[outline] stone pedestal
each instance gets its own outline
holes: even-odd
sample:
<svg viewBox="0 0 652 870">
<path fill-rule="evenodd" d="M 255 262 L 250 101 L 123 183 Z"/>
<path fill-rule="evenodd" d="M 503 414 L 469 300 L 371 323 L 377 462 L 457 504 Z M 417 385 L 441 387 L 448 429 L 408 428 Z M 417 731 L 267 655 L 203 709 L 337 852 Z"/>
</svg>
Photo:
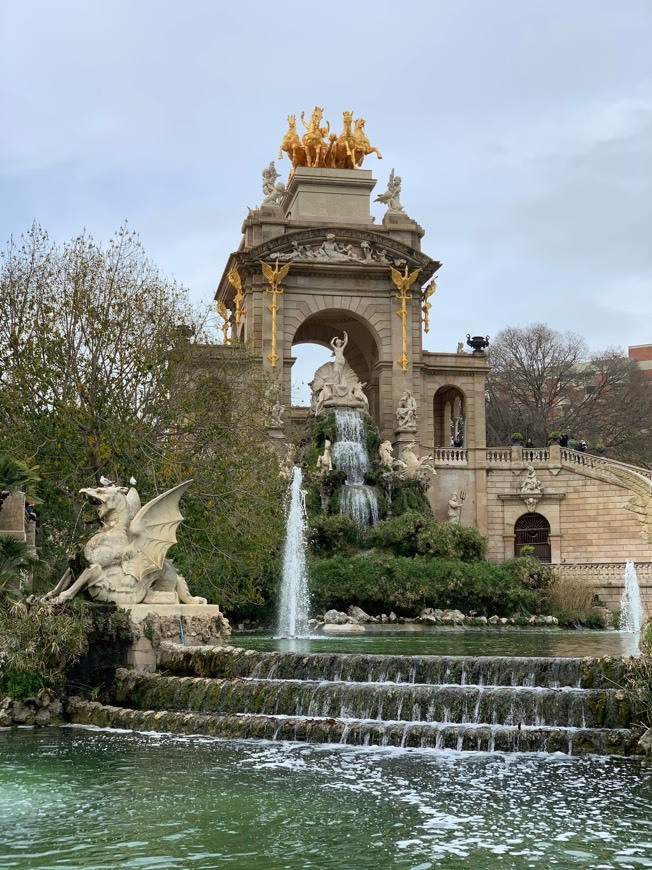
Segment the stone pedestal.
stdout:
<svg viewBox="0 0 652 870">
<path fill-rule="evenodd" d="M 159 598 L 170 595 L 174 597 L 174 593 L 149 593 L 149 597 L 157 597 L 157 602 L 143 603 L 124 608 L 128 612 L 132 630 L 132 642 L 127 664 L 135 669 L 151 672 L 156 670 L 157 649 L 162 641 L 173 641 L 188 646 L 223 645 L 227 643 L 231 633 L 230 625 L 217 605 L 183 604 L 158 602 Z"/>
<path fill-rule="evenodd" d="M 299 221 L 307 221 L 317 218 L 331 223 L 344 222 L 356 224 L 372 224 L 374 220 L 370 213 L 370 194 L 377 182 L 371 177 L 371 171 L 359 169 L 355 171 L 320 168 L 297 167 L 289 182 L 286 196 L 283 202 L 283 208 L 288 219 Z"/>
</svg>

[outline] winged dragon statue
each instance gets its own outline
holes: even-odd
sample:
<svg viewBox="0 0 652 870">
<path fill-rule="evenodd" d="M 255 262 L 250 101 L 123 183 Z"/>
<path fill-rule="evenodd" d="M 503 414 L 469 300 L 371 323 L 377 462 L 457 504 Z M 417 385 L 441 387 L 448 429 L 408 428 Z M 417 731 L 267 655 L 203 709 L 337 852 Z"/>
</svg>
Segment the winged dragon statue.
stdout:
<svg viewBox="0 0 652 870">
<path fill-rule="evenodd" d="M 84 552 L 88 565 L 76 580 L 69 568 L 56 586 L 45 598 L 58 601 L 70 599 L 83 589 L 87 590 L 92 599 L 104 602 L 113 602 L 120 606 L 128 606 L 141 603 L 149 591 L 173 592 L 177 601 L 183 604 L 207 604 L 206 599 L 192 596 L 184 579 L 166 557 L 169 547 L 176 542 L 176 529 L 183 518 L 179 509 L 179 500 L 193 481 L 186 481 L 161 494 L 142 507 L 137 489 L 111 485 L 81 489 L 80 493 L 96 508 L 100 530 L 87 541 Z"/>
</svg>

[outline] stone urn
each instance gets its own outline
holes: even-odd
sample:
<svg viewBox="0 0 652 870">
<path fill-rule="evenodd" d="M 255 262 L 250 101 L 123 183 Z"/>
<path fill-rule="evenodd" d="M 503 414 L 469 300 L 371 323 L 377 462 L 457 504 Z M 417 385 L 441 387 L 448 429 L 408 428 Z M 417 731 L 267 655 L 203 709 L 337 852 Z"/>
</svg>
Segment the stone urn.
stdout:
<svg viewBox="0 0 652 870">
<path fill-rule="evenodd" d="M 489 336 L 472 336 L 467 333 L 467 345 L 473 349 L 473 353 L 483 353 L 485 349 L 489 346 Z"/>
</svg>

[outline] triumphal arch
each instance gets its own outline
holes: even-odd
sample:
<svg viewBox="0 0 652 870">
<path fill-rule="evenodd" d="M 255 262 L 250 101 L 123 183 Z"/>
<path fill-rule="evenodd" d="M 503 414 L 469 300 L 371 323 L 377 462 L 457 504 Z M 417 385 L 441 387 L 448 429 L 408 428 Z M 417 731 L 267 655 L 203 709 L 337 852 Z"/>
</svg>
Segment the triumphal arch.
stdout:
<svg viewBox="0 0 652 870">
<path fill-rule="evenodd" d="M 397 456 L 408 443 L 420 457 L 429 457 L 438 473 L 428 492 L 435 516 L 460 518 L 489 536 L 489 557 L 500 559 L 512 557 L 531 520 L 544 528 L 550 562 L 615 562 L 626 539 L 630 558 L 650 557 L 650 536 L 645 529 L 647 483 L 608 460 L 582 459 L 555 444 L 529 450 L 519 445 L 487 446 L 485 421 L 486 341 L 482 336 L 455 337 L 456 348 L 437 353 L 423 350 L 423 338 L 436 314 L 436 279 L 441 262 L 421 249 L 424 231 L 401 204 L 401 180 L 391 168 L 386 189 L 374 197 L 386 210 L 379 224 L 370 212 L 377 183 L 368 164 L 380 173 L 380 153 L 367 137 L 364 120 L 344 111 L 342 133 L 334 134 L 318 106 L 309 120 L 301 116 L 303 135 L 298 134 L 296 116 L 290 115 L 277 160 L 289 170 L 286 184 L 272 161 L 263 171 L 261 205 L 248 211 L 238 248 L 230 255 L 216 291 L 217 306 L 224 319 L 225 343 L 244 342 L 259 356 L 264 369 L 277 381 L 276 432 L 306 409 L 291 409 L 292 347 L 311 342 L 332 348 L 337 365 L 346 364 L 364 405 Z M 585 493 L 589 493 L 618 517 L 617 536 L 613 520 L 590 531 L 585 521 Z M 313 412 L 325 399 L 319 383 L 313 383 Z"/>
</svg>

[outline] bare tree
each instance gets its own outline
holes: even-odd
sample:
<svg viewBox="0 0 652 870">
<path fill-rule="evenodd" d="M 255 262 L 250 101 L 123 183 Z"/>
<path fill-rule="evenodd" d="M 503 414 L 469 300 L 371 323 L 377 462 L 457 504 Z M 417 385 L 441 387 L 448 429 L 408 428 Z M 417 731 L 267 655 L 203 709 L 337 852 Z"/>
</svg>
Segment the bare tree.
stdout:
<svg viewBox="0 0 652 870">
<path fill-rule="evenodd" d="M 551 432 L 561 432 L 587 441 L 594 447 L 604 448 L 610 456 L 628 461 L 644 461 L 643 443 L 650 426 L 650 391 L 643 374 L 632 360 L 617 349 L 610 349 L 591 356 L 582 337 L 570 332 L 560 333 L 541 322 L 523 328 L 507 327 L 497 335 L 488 353 L 491 368 L 487 390 L 487 425 L 489 442 L 495 444 L 508 444 L 511 436 L 517 432 L 539 444 L 546 445 Z"/>
</svg>

